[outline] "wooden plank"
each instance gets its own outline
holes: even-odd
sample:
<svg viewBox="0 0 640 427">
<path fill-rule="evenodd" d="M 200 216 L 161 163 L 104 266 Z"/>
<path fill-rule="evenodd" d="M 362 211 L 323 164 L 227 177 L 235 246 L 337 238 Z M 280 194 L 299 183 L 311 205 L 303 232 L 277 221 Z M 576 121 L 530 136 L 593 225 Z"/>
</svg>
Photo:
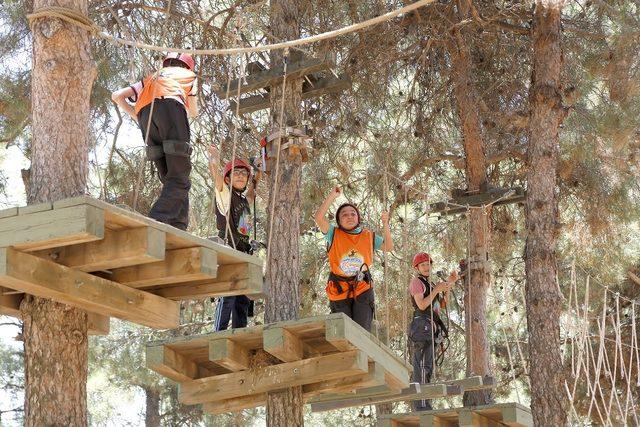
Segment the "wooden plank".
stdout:
<svg viewBox="0 0 640 427">
<path fill-rule="evenodd" d="M 391 374 L 398 381 L 394 386 L 398 388 L 405 388 L 409 386 L 409 373 L 412 367 L 406 364 L 387 347 L 374 337 L 345 315 L 341 313 L 341 317 L 327 318 L 325 325 L 325 339 L 340 349 L 347 349 L 350 345 L 363 351 L 373 360 L 383 365 L 389 374 Z"/>
<path fill-rule="evenodd" d="M 6 315 L 21 319 L 20 304 L 25 294 L 23 293 L 17 293 L 9 288 L 0 287 L 0 315 Z M 97 336 L 100 335 L 108 335 L 110 330 L 110 319 L 111 318 L 94 313 L 88 312 L 88 334 Z"/>
<path fill-rule="evenodd" d="M 18 215 L 18 207 L 13 207 L 9 208 L 0 210 L 0 219 L 5 218 L 6 218 Z"/>
<path fill-rule="evenodd" d="M 195 299 L 214 296 L 255 295 L 261 295 L 263 291 L 263 284 L 262 267 L 254 264 L 244 263 L 238 264 L 227 264 L 218 267 L 216 278 L 200 282 L 181 284 L 150 291 L 163 297 L 176 300 Z"/>
<path fill-rule="evenodd" d="M 20 311 L 20 304 L 24 296 L 22 293 L 18 294 L 15 293 L 10 289 L 0 286 L 0 315 L 13 316 L 11 317 L 21 318 Z"/>
<path fill-rule="evenodd" d="M 248 75 L 244 78 L 232 80 L 227 88 L 227 84 L 214 88 L 214 93 L 221 99 L 227 99 L 227 94 L 231 97 L 235 97 L 242 94 L 260 89 L 277 85 L 283 81 L 284 66 L 282 65 L 270 69 Z M 328 69 L 332 67 L 333 62 L 326 58 L 314 58 L 306 59 L 288 64 L 286 75 L 288 80 L 297 79 L 309 74 Z"/>
<path fill-rule="evenodd" d="M 352 389 L 356 387 L 371 386 L 381 384 L 384 380 L 384 368 L 378 364 L 369 363 L 369 372 L 365 374 L 355 375 L 337 379 L 327 380 L 309 384 L 303 385 L 303 395 L 305 400 L 318 395 L 329 392 L 335 392 L 341 390 Z M 262 393 L 214 402 L 211 402 L 203 404 L 203 411 L 207 413 L 218 414 L 229 412 L 235 412 L 246 409 L 262 406 L 266 405 L 266 393 Z"/>
<path fill-rule="evenodd" d="M 105 222 L 109 228 L 136 228 L 144 226 L 150 226 L 166 233 L 166 249 L 178 249 L 202 246 L 217 251 L 218 264 L 249 263 L 262 266 L 260 258 L 236 250 L 230 247 L 208 239 L 202 238 L 149 218 L 136 212 L 118 207 L 87 196 L 82 196 L 54 202 L 54 212 L 63 208 L 81 205 L 89 205 L 104 210 Z"/>
<path fill-rule="evenodd" d="M 112 280 L 135 288 L 139 288 L 216 278 L 217 268 L 217 253 L 209 248 L 197 247 L 167 251 L 162 261 L 115 269 L 109 277 Z"/>
<path fill-rule="evenodd" d="M 459 411 L 458 416 L 458 423 L 460 427 L 503 427 L 503 424 L 500 422 L 484 416 L 476 412 L 474 412 L 473 407 L 469 409 L 463 409 Z"/>
<path fill-rule="evenodd" d="M 511 403 L 509 404 L 500 405 L 502 419 L 502 423 L 514 427 L 532 427 L 534 425 L 530 409 L 516 403 Z"/>
<path fill-rule="evenodd" d="M 198 378 L 198 367 L 195 363 L 167 346 L 158 345 L 156 346 L 147 346 L 145 359 L 146 367 L 176 382 L 183 382 Z"/>
<path fill-rule="evenodd" d="M 348 352 L 335 354 L 268 366 L 264 368 L 237 372 L 189 381 L 181 384 L 179 395 L 180 402 L 184 404 L 197 404 L 239 397 L 249 394 L 255 394 L 327 380 L 366 373 L 368 369 L 367 355 L 360 351 L 355 350 Z"/>
<path fill-rule="evenodd" d="M 304 88 L 301 95 L 302 100 L 312 99 L 323 95 L 341 92 L 351 87 L 352 83 L 350 79 L 345 75 L 336 78 L 333 74 L 329 76 L 321 79 L 315 82 L 313 87 L 309 86 Z M 236 108 L 236 102 L 231 99 L 229 110 L 235 114 L 236 110 L 240 114 L 247 114 L 264 109 L 269 108 L 270 104 L 270 93 L 257 95 L 247 97 L 240 100 L 239 108 Z"/>
<path fill-rule="evenodd" d="M 248 350 L 240 344 L 230 339 L 213 340 L 209 344 L 209 360 L 223 367 L 232 371 L 239 371 L 249 369 L 250 359 Z"/>
<path fill-rule="evenodd" d="M 140 324 L 156 328 L 168 328 L 177 327 L 179 323 L 179 303 L 144 292 L 86 273 L 63 266 L 44 259 L 9 248 L 0 248 L 0 284 L 24 292 L 44 298 L 48 298 L 92 312 L 108 316 L 114 316 Z"/>
<path fill-rule="evenodd" d="M 90 312 L 87 312 L 88 319 L 87 317 L 88 322 L 87 326 L 89 335 L 109 335 L 110 329 L 110 317 Z"/>
<path fill-rule="evenodd" d="M 18 249 L 27 251 L 87 242 L 102 239 L 104 235 L 104 212 L 92 206 L 84 205 L 79 205 L 64 209 L 43 211 L 0 219 L 0 247 L 13 246 Z"/>
<path fill-rule="evenodd" d="M 43 203 L 34 204 L 23 206 L 18 208 L 18 214 L 21 215 L 32 213 L 47 211 L 53 209 L 53 204 L 50 202 L 45 202 Z"/>
<path fill-rule="evenodd" d="M 292 333 L 286 329 L 281 327 L 271 327 L 267 326 L 263 331 L 263 346 L 264 350 L 276 357 L 283 362 L 291 362 L 301 360 L 304 355 L 304 347 L 302 341 Z"/>
<path fill-rule="evenodd" d="M 115 231 L 107 229 L 104 234 L 104 239 L 76 245 L 53 248 L 32 252 L 37 256 L 54 261 L 65 266 L 87 272 L 91 272 L 144 264 L 163 260 L 165 255 L 165 233 L 152 227 L 142 227 L 134 229 L 126 229 Z"/>
<path fill-rule="evenodd" d="M 456 197 L 447 202 L 440 202 L 429 205 L 429 213 L 438 213 L 442 215 L 448 215 L 466 212 L 466 206 L 479 206 L 486 205 L 491 203 L 495 206 L 506 204 L 518 203 L 525 200 L 525 192 L 523 188 L 518 187 L 513 189 L 493 188 L 486 192 Z"/>
<path fill-rule="evenodd" d="M 441 417 L 434 414 L 425 414 L 420 416 L 420 427 L 453 427 L 454 424 L 447 420 Z"/>
<path fill-rule="evenodd" d="M 427 385 L 423 385 L 419 392 L 414 388 L 403 389 L 401 393 L 394 393 L 364 397 L 359 397 L 355 396 L 345 397 L 345 395 L 327 395 L 315 400 L 311 406 L 312 412 L 321 412 L 352 407 L 370 405 L 389 403 L 400 401 L 406 401 L 437 398 L 449 396 L 450 391 L 460 391 L 459 387 L 455 390 L 450 390 L 446 384 L 431 384 Z M 457 395 L 462 393 L 453 393 Z"/>
</svg>

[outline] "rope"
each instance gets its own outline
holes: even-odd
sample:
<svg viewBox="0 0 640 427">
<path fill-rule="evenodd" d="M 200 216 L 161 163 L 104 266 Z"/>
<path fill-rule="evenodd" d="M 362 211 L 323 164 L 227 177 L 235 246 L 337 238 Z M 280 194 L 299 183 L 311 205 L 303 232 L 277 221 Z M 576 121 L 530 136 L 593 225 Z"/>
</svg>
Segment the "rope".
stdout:
<svg viewBox="0 0 640 427">
<path fill-rule="evenodd" d="M 273 232 L 274 215 L 275 209 L 276 197 L 278 190 L 279 176 L 280 156 L 282 137 L 286 129 L 285 116 L 284 118 L 286 85 L 287 81 L 287 69 L 289 60 L 288 55 L 289 51 L 286 48 L 283 54 L 283 77 L 280 113 L 280 129 L 277 141 L 277 147 L 274 183 L 272 191 L 269 231 L 265 264 L 268 269 L 271 252 L 271 243 Z M 269 273 L 271 276 L 271 269 L 269 269 Z"/>
<path fill-rule="evenodd" d="M 389 284 L 387 280 L 387 263 L 388 259 L 387 255 L 387 251 L 383 251 L 383 277 L 384 287 L 385 309 L 385 325 L 388 339 L 390 336 L 390 316 L 389 295 L 388 290 Z M 389 188 L 387 176 L 385 173 L 383 184 L 383 201 L 384 207 L 382 208 L 386 211 L 388 208 L 388 196 Z M 385 170 L 389 169 L 388 168 L 388 159 L 385 163 Z M 388 222 L 390 222 L 390 218 L 388 218 Z M 383 228 L 384 230 L 384 223 Z"/>
<path fill-rule="evenodd" d="M 291 48 L 297 46 L 318 42 L 323 40 L 335 38 L 342 35 L 352 33 L 389 20 L 435 2 L 437 0 L 419 0 L 419 1 L 362 22 L 312 36 L 283 42 L 258 46 L 215 49 L 188 49 L 151 45 L 113 36 L 104 32 L 86 16 L 74 10 L 62 7 L 54 6 L 41 8 L 28 15 L 27 19 L 31 22 L 37 19 L 52 17 L 61 19 L 86 30 L 93 35 L 120 45 L 130 46 L 153 51 L 187 53 L 201 55 L 227 55 L 267 51 Z"/>
</svg>

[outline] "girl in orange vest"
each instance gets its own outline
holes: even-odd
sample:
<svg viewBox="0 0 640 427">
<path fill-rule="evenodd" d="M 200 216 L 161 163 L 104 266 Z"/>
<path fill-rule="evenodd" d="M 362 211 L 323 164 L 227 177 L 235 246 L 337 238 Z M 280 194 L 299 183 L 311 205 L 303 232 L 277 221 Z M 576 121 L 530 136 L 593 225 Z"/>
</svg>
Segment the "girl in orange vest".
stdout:
<svg viewBox="0 0 640 427">
<path fill-rule="evenodd" d="M 190 144 L 190 129 L 188 118 L 197 116 L 196 76 L 193 70 L 195 63 L 189 54 L 169 53 L 163 61 L 163 66 L 159 71 L 132 85 L 112 93 L 112 100 L 138 123 L 147 144 L 147 158 L 154 162 L 160 180 L 163 184 L 162 192 L 150 210 L 149 217 L 183 230 L 188 227 L 189 200 L 188 195 L 191 183 L 189 177 L 191 169 L 190 155 L 192 150 Z"/>
<path fill-rule="evenodd" d="M 344 203 L 336 211 L 336 225 L 330 224 L 326 217 L 327 211 L 331 205 L 342 193 L 340 187 L 335 187 L 317 210 L 314 217 L 316 223 L 325 236 L 330 267 L 330 272 L 326 290 L 330 303 L 331 313 L 341 312 L 346 314 L 366 330 L 370 332 L 374 309 L 374 294 L 369 268 L 373 264 L 374 250 L 393 251 L 393 244 L 389 224 L 389 212 L 382 212 L 382 220 L 384 228 L 384 237 L 376 235 L 372 230 L 361 227 L 360 213 L 355 205 L 350 203 Z"/>
</svg>

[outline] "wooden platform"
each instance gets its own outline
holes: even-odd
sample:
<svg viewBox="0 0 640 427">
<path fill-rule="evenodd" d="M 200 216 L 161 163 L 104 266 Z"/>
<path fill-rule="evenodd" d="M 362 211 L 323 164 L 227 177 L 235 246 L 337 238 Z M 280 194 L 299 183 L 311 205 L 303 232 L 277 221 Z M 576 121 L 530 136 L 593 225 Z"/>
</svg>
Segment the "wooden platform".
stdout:
<svg viewBox="0 0 640 427">
<path fill-rule="evenodd" d="M 0 313 L 16 316 L 22 294 L 26 293 L 51 299 L 80 308 L 103 317 L 99 323 L 108 325 L 108 317 L 112 316 L 155 328 L 171 328 L 179 326 L 179 300 L 242 294 L 260 296 L 262 291 L 262 262 L 257 258 L 212 241 L 198 237 L 130 211 L 87 197 L 79 197 L 55 202 L 8 209 L 0 211 Z"/>
<path fill-rule="evenodd" d="M 491 377 L 474 376 L 458 380 L 454 380 L 443 383 L 422 384 L 412 383 L 408 387 L 398 391 L 389 389 L 385 386 L 381 386 L 358 390 L 348 394 L 329 394 L 313 399 L 311 406 L 313 412 L 321 412 L 360 406 L 381 404 L 405 401 L 451 397 L 461 395 L 466 391 L 472 391 L 495 387 L 495 379 Z"/>
<path fill-rule="evenodd" d="M 525 201 L 525 192 L 523 188 L 518 187 L 516 188 L 487 188 L 478 193 L 467 193 L 462 190 L 454 190 L 452 199 L 446 202 L 439 202 L 430 205 L 429 213 L 434 214 L 439 214 L 442 216 L 452 215 L 466 212 L 468 207 L 479 207 L 491 204 L 495 206 L 507 204 L 520 203 Z"/>
<path fill-rule="evenodd" d="M 184 404 L 203 404 L 203 411 L 211 413 L 231 412 L 264 405 L 267 392 L 294 386 L 303 386 L 305 400 L 327 393 L 345 392 L 381 385 L 398 391 L 408 386 L 410 366 L 405 363 L 383 344 L 341 312 L 330 315 L 219 332 L 158 342 L 152 342 L 147 345 L 146 361 L 147 367 L 180 384 L 179 399 Z"/>
<path fill-rule="evenodd" d="M 521 427 L 532 427 L 533 423 L 530 409 L 517 403 L 502 403 L 475 407 L 448 409 L 417 412 L 406 414 L 393 414 L 381 415 L 378 419 L 377 427 L 500 427 L 504 426 Z"/>
</svg>

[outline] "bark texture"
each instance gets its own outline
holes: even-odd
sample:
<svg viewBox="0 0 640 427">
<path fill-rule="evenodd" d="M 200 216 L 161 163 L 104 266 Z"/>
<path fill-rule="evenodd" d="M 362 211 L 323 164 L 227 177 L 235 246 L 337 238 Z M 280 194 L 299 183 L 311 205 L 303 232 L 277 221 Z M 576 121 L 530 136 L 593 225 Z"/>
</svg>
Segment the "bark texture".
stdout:
<svg viewBox="0 0 640 427">
<path fill-rule="evenodd" d="M 560 426 L 566 425 L 568 403 L 565 390 L 560 349 L 559 319 L 561 311 L 561 297 L 556 281 L 556 252 L 558 206 L 556 176 L 559 143 L 558 130 L 566 114 L 562 104 L 560 79 L 562 67 L 560 4 L 555 1 L 537 1 L 533 27 L 533 67 L 530 93 L 531 115 L 528 153 L 527 196 L 525 207 L 527 236 L 525 254 L 527 319 L 529 334 L 529 350 L 532 399 L 531 404 L 535 426 L 547 425 Z"/>
<path fill-rule="evenodd" d="M 160 427 L 161 423 L 160 408 L 160 396 L 159 392 L 151 388 L 145 387 L 144 389 L 146 402 L 145 411 L 145 427 Z"/>
<path fill-rule="evenodd" d="M 270 191 L 268 211 L 270 215 L 268 224 L 269 257 L 267 268 L 265 319 L 266 323 L 297 319 L 300 305 L 299 272 L 300 198 L 300 187 L 302 163 L 300 155 L 291 158 L 286 151 L 281 151 L 277 175 L 275 163 L 270 175 Z M 267 412 L 267 425 L 277 427 L 294 427 L 304 425 L 302 387 L 295 387 L 268 393 L 266 406 Z M 282 85 L 272 88 L 271 107 L 271 126 L 274 131 L 282 125 L 300 125 L 301 109 L 302 80 L 286 81 L 286 88 Z M 270 4 L 270 23 L 274 42 L 300 38 L 300 20 L 303 4 L 294 0 L 272 0 Z M 272 66 L 282 63 L 283 56 L 281 52 L 272 52 Z M 288 62 L 292 63 L 292 57 L 296 56 L 293 51 L 289 54 Z M 282 110 L 283 104 L 282 90 L 284 90 L 284 111 Z"/>
<path fill-rule="evenodd" d="M 469 243 L 468 277 L 465 281 L 465 290 L 464 301 L 465 307 L 467 376 L 482 375 L 490 375 L 489 356 L 486 323 L 486 306 L 487 292 L 490 280 L 489 253 L 491 234 L 491 210 L 472 209 L 469 218 Z M 462 132 L 465 157 L 465 168 L 468 191 L 480 191 L 487 183 L 485 146 L 483 138 L 481 122 L 477 106 L 477 91 L 471 77 L 473 66 L 470 58 L 469 43 L 470 38 L 465 36 L 460 28 L 453 31 L 453 42 L 449 44 L 453 74 L 454 94 Z M 490 403 L 492 399 L 490 390 L 465 392 L 463 400 L 465 406 L 472 406 Z M 461 19 L 465 19 L 468 14 L 466 2 L 457 3 Z"/>
<path fill-rule="evenodd" d="M 90 39 L 88 33 L 58 19 L 43 18 L 33 22 L 32 113 L 32 152 L 28 199 L 29 203 L 51 201 L 84 194 L 88 169 L 89 98 L 96 71 L 90 52 Z M 88 351 L 87 330 L 87 316 L 85 312 L 48 300 L 26 296 L 21 305 L 21 314 L 24 320 L 25 372 L 26 379 L 25 398 L 25 425 L 30 426 L 56 425 L 61 426 L 87 426 L 86 388 Z M 35 0 L 34 10 L 53 5 L 67 7 L 86 14 L 89 3 L 85 0 Z"/>
</svg>

